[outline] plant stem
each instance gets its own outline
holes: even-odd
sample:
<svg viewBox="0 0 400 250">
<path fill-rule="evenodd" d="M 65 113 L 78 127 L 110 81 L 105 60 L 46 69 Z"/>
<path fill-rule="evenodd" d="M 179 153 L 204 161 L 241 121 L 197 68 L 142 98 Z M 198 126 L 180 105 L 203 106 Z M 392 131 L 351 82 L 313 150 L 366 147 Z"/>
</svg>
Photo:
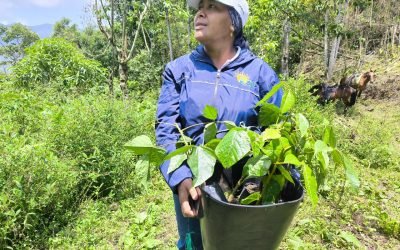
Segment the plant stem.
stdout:
<svg viewBox="0 0 400 250">
<path fill-rule="evenodd" d="M 234 196 L 239 187 L 242 185 L 245 179 L 245 178 L 246 177 L 242 176 L 239 181 L 238 181 L 236 185 L 233 189 L 231 193 L 228 198 L 228 202 L 231 203 L 232 203 L 233 199 L 234 201 Z"/>
</svg>

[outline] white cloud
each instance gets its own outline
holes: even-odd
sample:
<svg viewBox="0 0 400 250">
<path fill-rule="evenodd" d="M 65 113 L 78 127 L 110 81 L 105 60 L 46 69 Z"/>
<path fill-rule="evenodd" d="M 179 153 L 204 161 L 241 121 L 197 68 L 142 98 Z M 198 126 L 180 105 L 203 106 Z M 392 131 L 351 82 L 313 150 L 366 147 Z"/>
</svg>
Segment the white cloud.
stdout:
<svg viewBox="0 0 400 250">
<path fill-rule="evenodd" d="M 47 8 L 54 7 L 60 4 L 61 2 L 62 4 L 62 0 L 30 0 L 30 2 L 34 5 L 41 7 L 45 7 Z"/>
</svg>

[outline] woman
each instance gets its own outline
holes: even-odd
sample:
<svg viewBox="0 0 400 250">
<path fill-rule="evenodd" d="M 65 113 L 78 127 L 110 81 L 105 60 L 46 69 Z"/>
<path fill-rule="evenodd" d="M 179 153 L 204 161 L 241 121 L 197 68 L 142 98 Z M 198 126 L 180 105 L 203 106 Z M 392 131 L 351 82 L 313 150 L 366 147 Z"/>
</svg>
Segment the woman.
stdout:
<svg viewBox="0 0 400 250">
<path fill-rule="evenodd" d="M 277 75 L 266 63 L 252 54 L 243 36 L 243 28 L 247 21 L 249 10 L 248 3 L 244 0 L 189 0 L 189 6 L 198 9 L 194 21 L 196 40 L 201 44 L 191 53 L 175 60 L 168 64 L 163 74 L 163 83 L 158 103 L 156 133 L 157 144 L 164 147 L 168 153 L 176 149 L 175 145 L 180 136 L 179 131 L 171 124 L 178 124 L 182 128 L 191 127 L 184 132 L 198 145 L 203 142 L 203 132 L 204 126 L 192 126 L 209 121 L 201 115 L 204 107 L 210 104 L 218 109 L 218 121 L 230 120 L 239 125 L 256 126 L 258 112 L 255 108 L 256 103 L 278 83 Z M 198 200 L 201 194 L 199 188 L 192 188 L 192 174 L 186 162 L 179 168 L 168 175 L 167 171 L 169 162 L 165 162 L 160 168 L 164 177 L 174 194 L 174 198 L 179 235 L 178 248 L 185 249 L 185 241 L 190 240 L 196 249 L 202 249 L 200 228 L 198 219 L 193 218 L 197 215 L 196 210 L 190 206 L 189 197 L 194 200 Z M 282 96 L 282 90 L 280 90 L 268 101 L 276 105 L 280 104 Z M 225 130 L 224 125 L 220 124 L 218 130 Z"/>
</svg>

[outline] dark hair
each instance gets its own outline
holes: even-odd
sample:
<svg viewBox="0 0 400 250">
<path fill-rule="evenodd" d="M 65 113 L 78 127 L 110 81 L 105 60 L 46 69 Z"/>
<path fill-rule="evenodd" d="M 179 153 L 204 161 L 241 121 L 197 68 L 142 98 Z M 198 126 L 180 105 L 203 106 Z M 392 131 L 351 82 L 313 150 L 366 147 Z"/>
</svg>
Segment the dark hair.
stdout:
<svg viewBox="0 0 400 250">
<path fill-rule="evenodd" d="M 239 14 L 233 7 L 229 7 L 229 14 L 231 18 L 233 27 L 234 27 L 234 37 L 235 35 L 234 42 L 234 46 L 238 46 L 243 49 L 249 49 L 249 45 L 247 41 L 244 36 L 243 31 L 242 22 L 241 18 Z"/>
</svg>

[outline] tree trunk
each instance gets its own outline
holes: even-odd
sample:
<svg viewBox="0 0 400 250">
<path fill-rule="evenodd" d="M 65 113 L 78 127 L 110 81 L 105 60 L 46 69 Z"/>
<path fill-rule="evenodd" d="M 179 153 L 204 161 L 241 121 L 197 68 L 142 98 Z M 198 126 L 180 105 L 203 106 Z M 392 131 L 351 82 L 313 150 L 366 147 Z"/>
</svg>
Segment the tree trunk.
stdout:
<svg viewBox="0 0 400 250">
<path fill-rule="evenodd" d="M 289 76 L 289 46 L 290 40 L 289 42 L 290 28 L 290 22 L 288 18 L 286 18 L 284 22 L 283 29 L 283 52 L 281 61 L 282 65 L 281 64 L 282 69 L 282 73 L 284 78 L 287 79 Z"/>
<path fill-rule="evenodd" d="M 332 46 L 329 61 L 329 65 L 328 70 L 327 79 L 329 82 L 332 78 L 335 67 L 337 56 L 339 50 L 341 38 L 341 36 L 336 36 L 332 44 Z"/>
<path fill-rule="evenodd" d="M 371 7 L 370 18 L 369 25 L 371 28 L 372 24 L 373 14 L 374 0 L 372 0 Z"/>
<path fill-rule="evenodd" d="M 362 30 L 359 38 L 359 53 L 358 68 L 362 67 L 361 66 L 361 64 L 363 56 L 363 32 Z"/>
<path fill-rule="evenodd" d="M 173 56 L 172 39 L 171 30 L 169 18 L 168 8 L 166 6 L 165 8 L 166 22 L 168 34 L 168 41 L 170 57 L 171 62 L 173 60 Z"/>
<path fill-rule="evenodd" d="M 395 47 L 395 41 L 397 30 L 397 25 L 393 25 L 392 30 L 391 45 L 392 52 L 394 51 Z"/>
<path fill-rule="evenodd" d="M 191 23 L 192 17 L 189 16 L 188 19 L 187 27 L 188 33 L 188 51 L 192 50 L 191 49 Z M 188 14 L 190 12 L 188 2 L 186 2 L 186 6 Z"/>
<path fill-rule="evenodd" d="M 109 92 L 110 96 L 113 96 L 114 94 L 114 87 L 113 83 L 114 75 L 115 71 L 114 73 L 114 67 L 112 67 L 109 72 L 108 83 L 109 88 Z"/>
<path fill-rule="evenodd" d="M 324 36 L 324 54 L 325 70 L 325 74 L 326 78 L 328 76 L 329 58 L 329 36 L 328 32 L 329 14 L 329 10 L 327 9 L 325 13 L 325 19 Z"/>
<path fill-rule="evenodd" d="M 127 99 L 129 94 L 127 85 L 128 77 L 128 63 L 126 62 L 119 62 L 119 71 L 120 83 L 120 87 L 125 99 Z"/>
<path fill-rule="evenodd" d="M 328 82 L 332 79 L 335 67 L 336 61 L 340 46 L 341 38 L 342 38 L 341 34 L 337 34 L 333 41 L 332 46 L 330 53 L 328 70 L 327 77 Z M 345 1 L 339 8 L 338 14 L 336 17 L 335 23 L 338 24 L 343 23 L 344 14 L 345 15 L 346 15 L 349 3 L 349 0 L 345 0 Z"/>
</svg>

